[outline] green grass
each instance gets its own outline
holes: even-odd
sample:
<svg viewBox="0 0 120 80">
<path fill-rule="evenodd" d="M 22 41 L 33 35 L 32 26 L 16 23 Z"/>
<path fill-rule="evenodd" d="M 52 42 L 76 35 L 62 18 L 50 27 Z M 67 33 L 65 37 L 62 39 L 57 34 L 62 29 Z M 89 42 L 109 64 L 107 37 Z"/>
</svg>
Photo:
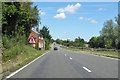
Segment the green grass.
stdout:
<svg viewBox="0 0 120 80">
<path fill-rule="evenodd" d="M 118 56 L 118 52 L 116 51 L 93 51 L 84 49 L 80 49 L 70 48 L 65 48 L 61 47 L 64 49 L 73 51 L 77 51 L 81 53 L 82 53 L 95 54 L 96 55 L 110 57 L 115 58 L 119 58 L 120 60 L 120 56 Z"/>
<path fill-rule="evenodd" d="M 48 51 L 51 51 L 49 50 L 44 50 L 40 51 L 33 48 L 27 45 L 25 45 L 24 47 L 23 45 L 23 50 L 24 48 L 23 52 L 22 52 L 15 57 L 12 58 L 6 61 L 3 61 L 2 65 L 3 73 L 4 71 L 3 77 L 5 77 L 7 73 L 8 76 L 8 73 L 10 73 L 18 69 L 26 64 L 30 62 L 41 55 Z"/>
</svg>

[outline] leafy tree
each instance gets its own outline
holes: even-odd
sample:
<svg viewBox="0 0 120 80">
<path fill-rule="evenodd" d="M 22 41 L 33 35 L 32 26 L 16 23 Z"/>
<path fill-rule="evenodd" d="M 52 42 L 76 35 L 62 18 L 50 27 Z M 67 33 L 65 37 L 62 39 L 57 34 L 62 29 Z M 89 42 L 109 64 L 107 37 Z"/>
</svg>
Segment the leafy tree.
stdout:
<svg viewBox="0 0 120 80">
<path fill-rule="evenodd" d="M 59 39 L 56 39 L 56 43 L 61 44 L 62 44 L 63 41 Z"/>
<path fill-rule="evenodd" d="M 102 35 L 105 42 L 107 48 L 112 48 L 113 46 L 111 45 L 113 45 L 115 40 L 113 39 L 115 39 L 114 32 L 114 22 L 111 20 L 107 21 L 104 23 L 104 26 L 100 32 L 101 33 L 101 37 Z"/>
<path fill-rule="evenodd" d="M 42 26 L 44 27 L 40 30 L 40 34 L 44 35 L 43 36 L 43 38 L 47 38 L 49 40 L 49 44 L 51 39 L 52 38 L 50 34 L 49 28 L 46 26 Z"/>
<path fill-rule="evenodd" d="M 97 47 L 101 48 L 104 48 L 105 46 L 104 40 L 102 36 L 99 36 L 95 39 L 97 40 L 96 43 L 97 41 L 97 46 L 95 47 L 99 48 Z"/>
<path fill-rule="evenodd" d="M 90 42 L 88 42 L 90 47 L 95 48 L 100 48 L 98 47 L 103 48 L 104 48 L 104 42 L 102 36 L 97 36 L 99 37 L 93 37 L 88 41 Z"/>
<path fill-rule="evenodd" d="M 25 34 L 28 39 L 28 37 L 29 35 L 32 27 L 37 25 L 39 21 L 38 11 L 39 12 L 37 9 L 37 6 L 32 7 L 30 6 L 34 3 L 28 2 L 3 2 L 2 5 L 2 13 L 3 11 L 2 18 L 2 33 L 8 35 L 16 36 L 18 34 L 23 34 L 21 35 Z"/>
<path fill-rule="evenodd" d="M 76 46 L 75 44 L 73 44 L 77 47 L 83 47 L 84 45 L 84 41 L 85 43 L 84 39 L 82 39 L 79 37 L 75 39 Z"/>
<path fill-rule="evenodd" d="M 93 37 L 89 40 L 89 43 L 90 47 L 94 48 L 96 45 L 96 39 L 97 38 Z"/>
<path fill-rule="evenodd" d="M 42 26 L 44 27 L 40 30 L 40 34 L 42 34 L 44 39 L 45 39 L 45 49 L 48 50 L 49 49 L 49 45 L 51 41 L 51 37 L 52 38 L 50 34 L 49 28 L 46 26 Z"/>
<path fill-rule="evenodd" d="M 50 46 L 49 45 L 49 40 L 46 38 L 44 38 L 45 42 L 45 50 L 49 50 Z"/>
<path fill-rule="evenodd" d="M 120 49 L 120 36 L 119 38 L 120 34 L 120 15 L 119 13 L 117 18 L 116 16 L 115 19 L 117 23 L 117 26 L 114 30 L 116 39 L 115 37 L 115 43 L 117 48 Z"/>
</svg>

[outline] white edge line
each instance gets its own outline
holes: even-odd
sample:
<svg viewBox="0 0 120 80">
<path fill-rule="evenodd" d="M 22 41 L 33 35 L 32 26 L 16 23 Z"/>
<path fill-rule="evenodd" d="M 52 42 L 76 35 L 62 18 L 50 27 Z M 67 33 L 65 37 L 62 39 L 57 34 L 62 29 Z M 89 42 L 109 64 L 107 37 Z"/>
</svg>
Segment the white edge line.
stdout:
<svg viewBox="0 0 120 80">
<path fill-rule="evenodd" d="M 71 56 L 70 59 L 72 60 Z"/>
<path fill-rule="evenodd" d="M 29 63 L 25 65 L 19 69 L 12 73 L 8 76 L 5 78 L 10 78 L 11 77 L 26 67 L 37 60 L 38 59 L 40 58 L 49 52 L 49 51 L 45 53 L 35 59 Z"/>
<path fill-rule="evenodd" d="M 86 71 L 91 72 L 92 72 L 92 71 L 85 67 L 83 67 Z"/>
</svg>

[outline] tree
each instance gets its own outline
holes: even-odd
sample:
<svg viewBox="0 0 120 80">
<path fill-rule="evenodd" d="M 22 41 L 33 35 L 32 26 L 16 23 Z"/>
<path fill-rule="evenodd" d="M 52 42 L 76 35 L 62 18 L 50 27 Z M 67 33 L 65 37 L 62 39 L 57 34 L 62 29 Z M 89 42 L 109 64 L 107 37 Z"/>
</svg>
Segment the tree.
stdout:
<svg viewBox="0 0 120 80">
<path fill-rule="evenodd" d="M 102 36 L 97 36 L 99 37 L 93 37 L 89 40 L 88 44 L 89 42 L 90 47 L 95 48 L 104 48 L 104 42 Z"/>
<path fill-rule="evenodd" d="M 114 32 L 114 22 L 111 20 L 109 20 L 105 22 L 104 25 L 104 26 L 100 32 L 102 37 L 103 37 L 104 40 L 107 48 L 112 48 L 113 46 L 111 45 L 113 45 L 115 40 L 113 39 L 115 39 Z"/>
<path fill-rule="evenodd" d="M 45 48 L 46 50 L 49 49 L 49 45 L 52 37 L 51 37 L 49 29 L 47 26 L 42 26 L 44 27 L 40 30 L 40 34 L 42 34 L 44 39 L 45 39 Z"/>
<path fill-rule="evenodd" d="M 49 44 L 51 39 L 52 38 L 50 34 L 49 28 L 46 26 L 42 26 L 44 27 L 40 30 L 40 34 L 44 35 L 43 36 L 43 38 L 47 38 L 49 40 Z"/>
<path fill-rule="evenodd" d="M 99 47 L 100 48 L 104 48 L 105 46 L 104 40 L 102 36 L 98 36 L 96 39 L 97 45 L 97 49 Z"/>
<path fill-rule="evenodd" d="M 30 6 L 34 3 L 30 2 L 3 2 L 2 5 L 2 13 L 3 11 L 2 18 L 2 33 L 8 35 L 10 35 L 16 37 L 16 35 L 20 34 L 21 35 L 25 34 L 28 39 L 28 37 L 29 35 L 32 27 L 38 25 L 39 19 L 40 19 L 38 15 L 39 15 L 37 8 L 37 6 L 32 7 Z"/>
<path fill-rule="evenodd" d="M 117 21 L 117 26 L 114 30 L 116 39 L 115 42 L 117 49 L 120 49 L 120 36 L 119 38 L 120 34 L 120 14 L 118 14 L 118 17 L 115 17 L 116 23 Z"/>
<path fill-rule="evenodd" d="M 77 44 L 73 44 L 77 47 L 83 47 L 84 45 L 84 39 L 82 39 L 79 37 L 77 38 L 75 38 L 75 43 Z"/>
<path fill-rule="evenodd" d="M 94 46 L 95 48 L 97 44 L 96 43 L 96 39 L 97 38 L 93 37 L 89 40 L 89 43 L 90 47 L 94 48 Z"/>
</svg>

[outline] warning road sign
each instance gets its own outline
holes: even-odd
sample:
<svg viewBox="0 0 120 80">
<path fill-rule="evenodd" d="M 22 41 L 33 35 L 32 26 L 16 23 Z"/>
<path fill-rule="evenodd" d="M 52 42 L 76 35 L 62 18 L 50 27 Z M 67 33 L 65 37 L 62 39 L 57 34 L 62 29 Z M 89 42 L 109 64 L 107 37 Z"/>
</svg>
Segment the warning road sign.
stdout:
<svg viewBox="0 0 120 80">
<path fill-rule="evenodd" d="M 36 44 L 36 41 L 32 35 L 29 40 L 29 44 Z"/>
</svg>

